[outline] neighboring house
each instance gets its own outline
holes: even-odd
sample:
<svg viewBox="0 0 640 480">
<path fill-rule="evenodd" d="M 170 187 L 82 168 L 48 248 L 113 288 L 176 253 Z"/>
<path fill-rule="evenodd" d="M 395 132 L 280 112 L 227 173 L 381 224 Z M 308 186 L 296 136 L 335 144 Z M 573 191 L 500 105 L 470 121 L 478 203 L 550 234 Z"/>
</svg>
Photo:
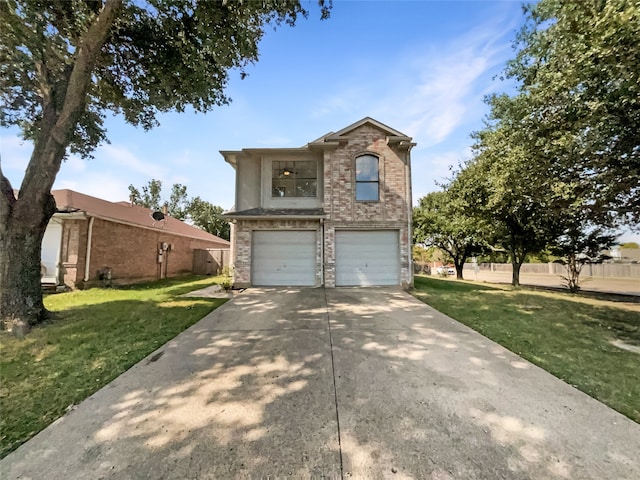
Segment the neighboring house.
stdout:
<svg viewBox="0 0 640 480">
<path fill-rule="evenodd" d="M 610 250 L 606 250 L 602 253 L 611 257 L 611 262 L 626 263 L 640 263 L 640 248 L 626 248 L 619 246 L 613 246 Z"/>
<path fill-rule="evenodd" d="M 194 249 L 228 249 L 230 245 L 227 241 L 166 215 L 160 220 L 154 219 L 152 210 L 125 202 L 114 203 L 69 190 L 54 190 L 53 194 L 56 202 L 57 210 L 49 222 L 42 242 L 42 283 L 69 286 L 75 288 L 98 282 L 109 275 L 114 283 L 129 283 L 168 277 L 192 271 Z M 163 217 L 156 212 L 155 218 Z"/>
<path fill-rule="evenodd" d="M 247 148 L 240 151 L 222 151 L 223 158 L 236 169 L 236 193 L 235 210 L 224 215 L 232 221 L 231 250 L 235 286 L 338 286 L 411 285 L 413 281 L 411 258 L 411 198 L 410 151 L 414 144 L 411 138 L 373 119 L 367 117 L 335 133 L 330 133 L 299 148 Z"/>
</svg>

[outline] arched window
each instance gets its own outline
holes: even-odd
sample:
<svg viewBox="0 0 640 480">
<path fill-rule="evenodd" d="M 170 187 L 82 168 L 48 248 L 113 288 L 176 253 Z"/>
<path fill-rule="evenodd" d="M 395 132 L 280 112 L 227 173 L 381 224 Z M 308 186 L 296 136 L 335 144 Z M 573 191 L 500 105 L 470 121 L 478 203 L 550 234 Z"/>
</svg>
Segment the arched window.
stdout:
<svg viewBox="0 0 640 480">
<path fill-rule="evenodd" d="M 356 158 L 356 201 L 379 201 L 379 160 L 376 156 L 370 155 L 363 155 Z"/>
</svg>

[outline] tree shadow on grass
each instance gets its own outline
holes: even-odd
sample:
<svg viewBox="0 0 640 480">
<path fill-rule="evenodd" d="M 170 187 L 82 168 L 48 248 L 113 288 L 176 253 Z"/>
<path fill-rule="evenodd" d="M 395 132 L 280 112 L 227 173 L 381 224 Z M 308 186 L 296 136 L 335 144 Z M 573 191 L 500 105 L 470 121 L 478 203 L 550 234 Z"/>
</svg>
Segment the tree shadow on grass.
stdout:
<svg viewBox="0 0 640 480">
<path fill-rule="evenodd" d="M 531 365 L 400 292 L 314 289 L 306 290 L 280 289 L 245 292 L 146 358 L 5 460 L 1 466 L 9 478 L 46 472 L 47 478 L 348 478 L 548 478 L 579 477 L 593 471 L 621 477 L 637 463 L 627 457 L 640 446 L 632 433 L 611 427 L 611 417 L 591 421 L 604 438 L 571 440 L 568 425 L 585 421 L 594 411 L 566 413 L 561 404 L 573 405 L 575 394 L 571 388 L 560 401 L 539 402 L 529 399 L 541 387 L 522 378 L 535 371 Z M 579 443 L 587 441 L 599 448 L 591 458 L 575 458 Z M 613 449 L 614 443 L 618 457 L 602 472 L 596 467 Z M 507 397 L 520 389 L 517 399 Z"/>
<path fill-rule="evenodd" d="M 224 300 L 189 299 L 183 303 L 168 307 L 163 303 L 132 300 L 122 300 L 72 307 L 56 312 L 54 317 L 36 328 L 23 340 L 4 335 L 1 373 L 3 394 L 0 398 L 3 413 L 2 426 L 3 435 L 1 452 L 6 453 L 52 422 L 75 404 L 80 402 L 182 331 L 222 304 Z"/>
<path fill-rule="evenodd" d="M 207 276 L 187 275 L 185 276 L 171 277 L 159 280 L 112 287 L 119 290 L 142 291 L 162 288 L 165 293 L 177 296 L 202 288 L 215 284 L 217 277 Z"/>
<path fill-rule="evenodd" d="M 640 317 L 635 304 L 625 305 L 599 302 L 570 294 L 560 295 L 542 291 L 513 290 L 470 285 L 448 287 L 458 289 L 455 294 L 431 289 L 431 283 L 455 283 L 430 279 L 420 287 L 416 296 L 511 350 L 635 420 L 640 419 L 640 383 L 633 381 L 640 366 L 640 355 L 620 348 L 620 343 L 635 345 L 640 343 Z"/>
<path fill-rule="evenodd" d="M 497 287 L 480 284 L 454 280 L 437 279 L 424 276 L 420 276 L 416 275 L 414 278 L 414 284 L 416 289 L 419 290 L 429 289 L 456 292 L 465 292 L 482 291 L 499 289 L 501 287 Z"/>
</svg>

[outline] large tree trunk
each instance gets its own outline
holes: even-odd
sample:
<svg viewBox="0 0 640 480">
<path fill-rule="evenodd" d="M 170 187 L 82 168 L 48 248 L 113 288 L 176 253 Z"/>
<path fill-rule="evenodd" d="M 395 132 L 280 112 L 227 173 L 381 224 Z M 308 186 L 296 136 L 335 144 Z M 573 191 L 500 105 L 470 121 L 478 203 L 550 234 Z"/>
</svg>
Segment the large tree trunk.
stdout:
<svg viewBox="0 0 640 480">
<path fill-rule="evenodd" d="M 6 328 L 11 330 L 16 336 L 22 336 L 28 332 L 31 326 L 43 320 L 46 316 L 40 280 L 41 279 L 40 266 L 42 241 L 48 222 L 55 210 L 55 202 L 49 193 L 43 203 L 23 198 L 13 205 L 0 231 L 0 316 Z"/>
<path fill-rule="evenodd" d="M 78 122 L 85 110 L 92 72 L 102 47 L 122 5 L 122 0 L 107 0 L 99 14 L 88 27 L 75 52 L 72 68 L 66 70 L 66 81 L 52 84 L 47 73 L 46 51 L 38 61 L 42 63 L 37 75 L 42 87 L 40 92 L 42 105 L 41 117 L 37 123 L 37 133 L 32 154 L 16 200 L 9 180 L 0 172 L 0 321 L 11 328 L 16 335 L 22 335 L 45 317 L 46 311 L 43 304 L 40 277 L 41 243 L 48 223 L 55 210 L 55 202 L 50 192 Z"/>
<path fill-rule="evenodd" d="M 460 280 L 463 280 L 463 272 L 464 264 L 466 260 L 466 256 L 461 258 L 454 258 L 454 264 L 456 272 L 456 278 Z"/>
<path fill-rule="evenodd" d="M 523 264 L 527 254 L 527 250 L 526 249 L 521 242 L 513 241 L 510 248 L 510 253 L 512 268 L 512 286 L 517 288 L 520 287 L 520 271 L 522 264 Z"/>
<path fill-rule="evenodd" d="M 516 287 L 516 288 L 520 286 L 520 274 L 521 262 L 518 262 L 512 261 L 512 286 Z"/>
</svg>

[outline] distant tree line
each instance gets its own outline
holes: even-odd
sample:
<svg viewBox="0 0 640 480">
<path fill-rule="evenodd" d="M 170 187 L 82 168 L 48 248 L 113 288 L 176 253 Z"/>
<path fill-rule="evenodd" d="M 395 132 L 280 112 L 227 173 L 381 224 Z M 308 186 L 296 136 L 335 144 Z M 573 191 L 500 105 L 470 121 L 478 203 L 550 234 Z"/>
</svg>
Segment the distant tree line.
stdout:
<svg viewBox="0 0 640 480">
<path fill-rule="evenodd" d="M 172 185 L 171 192 L 168 199 L 163 200 L 162 193 L 162 184 L 160 180 L 153 179 L 139 189 L 133 185 L 129 185 L 130 199 L 133 204 L 139 205 L 159 211 L 166 205 L 169 216 L 190 223 L 199 228 L 226 240 L 230 240 L 230 225 L 222 216 L 223 208 L 212 204 L 202 199 L 198 196 L 192 198 L 188 197 L 186 186 L 178 183 Z"/>
<path fill-rule="evenodd" d="M 626 226 L 637 230 L 640 219 L 640 42 L 640 3 L 623 0 L 567 2 L 559 0 L 543 0 L 525 7 L 525 23 L 517 37 L 515 58 L 507 63 L 503 76 L 517 81 L 516 94 L 491 95 L 486 100 L 490 108 L 484 128 L 472 134 L 474 141 L 472 158 L 459 166 L 442 190 L 423 197 L 415 211 L 415 242 L 439 247 L 450 254 L 460 279 L 465 259 L 491 249 L 505 251 L 513 266 L 512 284 L 518 287 L 520 267 L 529 254 L 545 251 L 557 257 L 567 268 L 566 284 L 573 291 L 578 291 L 580 270 L 586 263 L 602 261 L 601 252 L 615 243 L 619 227 Z"/>
</svg>

